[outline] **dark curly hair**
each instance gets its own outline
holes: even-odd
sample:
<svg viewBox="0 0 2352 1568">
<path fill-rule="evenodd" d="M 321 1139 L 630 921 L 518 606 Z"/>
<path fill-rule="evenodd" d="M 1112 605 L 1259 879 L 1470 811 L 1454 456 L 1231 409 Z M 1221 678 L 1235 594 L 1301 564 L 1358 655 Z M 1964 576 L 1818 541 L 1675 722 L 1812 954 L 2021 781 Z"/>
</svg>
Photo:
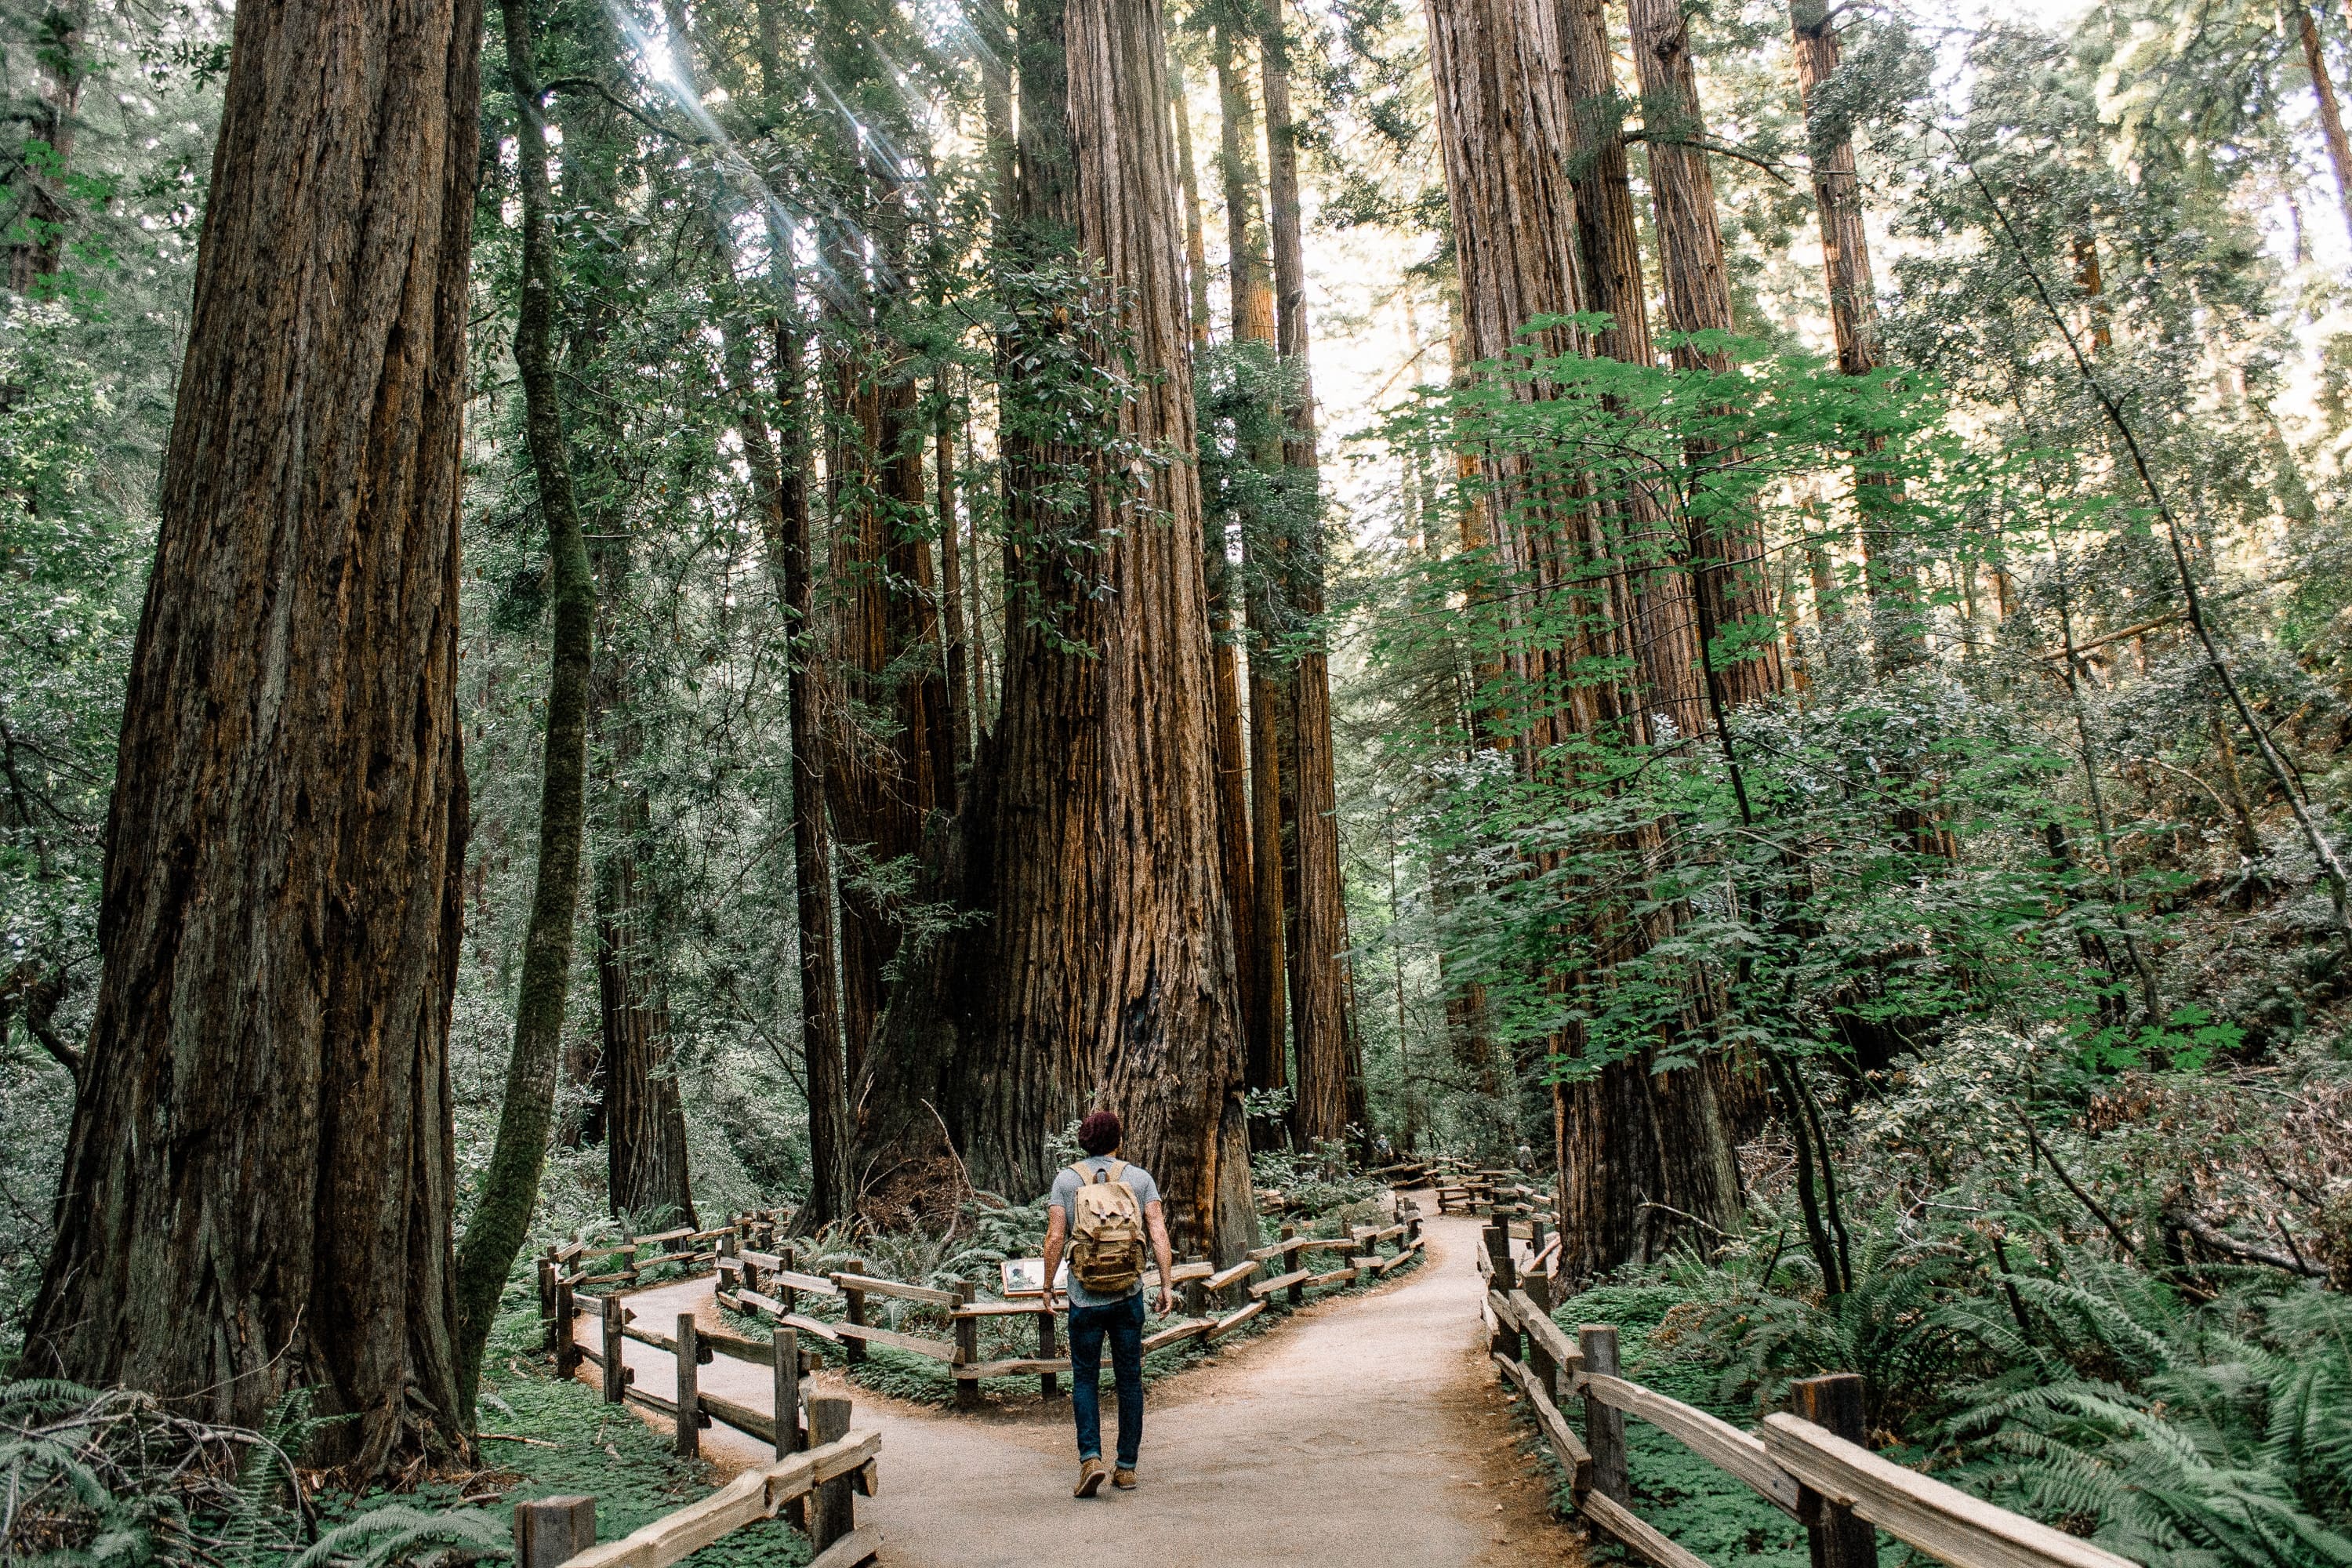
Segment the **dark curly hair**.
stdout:
<svg viewBox="0 0 2352 1568">
<path fill-rule="evenodd" d="M 1078 1144 L 1087 1154 L 1097 1156 L 1108 1154 L 1118 1146 L 1122 1134 L 1121 1123 L 1116 1113 L 1107 1110 L 1098 1110 L 1089 1113 L 1081 1122 L 1077 1135 Z"/>
</svg>

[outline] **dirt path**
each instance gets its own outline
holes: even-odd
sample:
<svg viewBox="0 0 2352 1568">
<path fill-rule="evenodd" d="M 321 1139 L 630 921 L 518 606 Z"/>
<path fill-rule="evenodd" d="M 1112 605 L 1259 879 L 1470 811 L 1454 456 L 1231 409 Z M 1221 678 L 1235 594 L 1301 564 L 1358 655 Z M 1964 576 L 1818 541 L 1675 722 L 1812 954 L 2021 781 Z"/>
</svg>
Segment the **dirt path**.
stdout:
<svg viewBox="0 0 2352 1568">
<path fill-rule="evenodd" d="M 1139 1489 L 1081 1503 L 1068 1495 L 1076 1461 L 1066 1399 L 975 1415 L 902 1404 L 821 1373 L 815 1382 L 855 1401 L 854 1426 L 882 1429 L 881 1497 L 858 1503 L 859 1522 L 878 1522 L 888 1540 L 880 1561 L 896 1568 L 1053 1563 L 1135 1552 L 1167 1568 L 1241 1568 L 1262 1563 L 1318 1568 L 1544 1568 L 1581 1563 L 1572 1532 L 1551 1519 L 1532 1465 L 1515 1449 L 1511 1425 L 1484 1354 L 1474 1257 L 1477 1222 L 1453 1215 L 1424 1221 L 1429 1261 L 1384 1287 L 1314 1304 L 1287 1323 L 1156 1385 L 1149 1396 Z M 663 1325 L 683 1310 L 717 1321 L 706 1280 L 646 1290 L 628 1299 L 641 1323 Z M 767 1409 L 767 1371 L 723 1357 L 701 1370 L 706 1391 Z M 768 1458 L 763 1444 L 716 1425 L 703 1434 L 704 1453 L 725 1470 Z M 676 1376 L 667 1352 L 631 1341 L 625 1349 L 640 1387 L 667 1394 Z M 1103 1436 L 1111 1437 L 1114 1406 L 1106 1390 Z"/>
</svg>

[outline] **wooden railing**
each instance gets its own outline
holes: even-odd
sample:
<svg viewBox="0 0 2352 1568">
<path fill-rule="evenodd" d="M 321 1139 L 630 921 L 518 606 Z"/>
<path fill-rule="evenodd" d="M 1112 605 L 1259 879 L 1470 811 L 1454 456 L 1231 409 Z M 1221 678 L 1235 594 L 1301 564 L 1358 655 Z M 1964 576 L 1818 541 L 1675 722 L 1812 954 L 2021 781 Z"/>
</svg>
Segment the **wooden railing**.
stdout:
<svg viewBox="0 0 2352 1568">
<path fill-rule="evenodd" d="M 968 1282 L 952 1290 L 904 1283 L 869 1274 L 862 1258 L 820 1274 L 800 1269 L 795 1247 L 729 1248 L 723 1241 L 715 1266 L 715 1296 L 720 1304 L 840 1346 L 850 1363 L 862 1363 L 870 1346 L 880 1345 L 939 1362 L 951 1369 L 958 1405 L 978 1405 L 983 1379 L 1035 1375 L 1044 1396 L 1055 1396 L 1070 1363 L 1057 1343 L 1057 1315 L 1034 1300 L 982 1300 Z M 1391 1273 L 1423 1251 L 1418 1205 L 1401 1199 L 1391 1226 L 1353 1227 L 1345 1237 L 1301 1237 L 1293 1224 L 1283 1224 L 1278 1242 L 1254 1250 L 1239 1264 L 1222 1270 L 1201 1258 L 1177 1264 L 1169 1282 L 1180 1297 L 1181 1315 L 1145 1336 L 1145 1352 L 1197 1339 L 1208 1343 L 1259 1316 L 1276 1294 L 1297 1306 L 1311 1289 L 1349 1285 Z M 945 1336 L 913 1333 L 868 1322 L 870 1302 L 877 1299 L 907 1300 L 943 1310 L 949 1331 Z M 1024 1317 L 1035 1321 L 1036 1354 L 983 1359 L 979 1340 L 982 1322 Z M 803 1295 L 843 1305 L 839 1320 L 818 1318 L 802 1310 Z M 1338 1266 L 1321 1269 L 1301 1265 L 1316 1251 L 1339 1254 Z M 1147 1290 L 1160 1288 L 1156 1268 L 1144 1277 Z M 1278 1262 L 1271 1278 L 1255 1278 Z"/>
<path fill-rule="evenodd" d="M 1958 1568 L 2131 1568 L 2126 1559 L 1885 1459 L 1864 1447 L 1860 1378 L 1848 1373 L 1804 1380 L 1792 1386 L 1796 1413 L 1769 1415 L 1754 1433 L 1620 1376 L 1617 1333 L 1612 1326 L 1585 1325 L 1572 1341 L 1550 1318 L 1553 1276 L 1534 1265 L 1548 1255 L 1539 1243 L 1524 1260 L 1505 1229 L 1490 1224 L 1477 1262 L 1489 1288 L 1483 1310 L 1491 1331 L 1490 1354 L 1498 1371 L 1521 1394 L 1566 1474 L 1578 1511 L 1657 1568 L 1706 1568 L 1704 1563 L 1632 1512 L 1623 1422 L 1628 1415 L 1652 1424 L 1807 1527 L 1814 1568 L 1875 1568 L 1876 1529 Z M 1582 1433 L 1571 1426 L 1561 1405 L 1581 1399 Z"/>
<path fill-rule="evenodd" d="M 565 1496 L 525 1501 L 516 1506 L 514 1568 L 667 1568 L 742 1526 L 791 1510 L 819 1548 L 809 1568 L 853 1568 L 873 1561 L 883 1542 L 878 1530 L 855 1524 L 853 1493 L 874 1496 L 880 1433 L 848 1431 L 848 1400 L 812 1400 L 812 1413 L 823 1442 L 742 1474 L 702 1500 L 664 1516 L 615 1541 L 597 1545 L 593 1496 Z"/>
</svg>

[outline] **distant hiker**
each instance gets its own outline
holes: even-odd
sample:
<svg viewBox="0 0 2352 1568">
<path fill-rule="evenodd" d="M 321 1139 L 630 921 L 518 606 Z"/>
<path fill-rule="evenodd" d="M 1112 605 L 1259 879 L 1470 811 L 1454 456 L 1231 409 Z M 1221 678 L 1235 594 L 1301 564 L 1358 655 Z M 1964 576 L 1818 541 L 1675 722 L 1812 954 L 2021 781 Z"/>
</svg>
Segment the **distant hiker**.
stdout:
<svg viewBox="0 0 2352 1568">
<path fill-rule="evenodd" d="M 1156 1311 L 1172 1312 L 1172 1254 L 1159 1190 L 1150 1173 L 1116 1158 L 1123 1130 L 1115 1112 L 1098 1110 L 1084 1118 L 1077 1140 L 1088 1156 L 1058 1173 L 1049 1196 L 1049 1226 L 1044 1251 L 1045 1306 L 1054 1305 L 1054 1280 L 1066 1244 L 1069 1256 L 1067 1335 L 1080 1471 L 1074 1496 L 1095 1498 L 1104 1479 L 1099 1427 L 1099 1373 L 1104 1340 L 1110 1341 L 1118 1415 L 1115 1488 L 1134 1489 L 1143 1415 L 1142 1342 L 1146 1315 L 1143 1289 L 1146 1241 L 1160 1272 Z"/>
<path fill-rule="evenodd" d="M 1523 1141 L 1517 1147 L 1516 1153 L 1517 1167 L 1523 1173 L 1533 1171 L 1535 1163 L 1535 1153 L 1531 1144 Z"/>
<path fill-rule="evenodd" d="M 1378 1158 L 1385 1163 L 1392 1160 L 1393 1151 L 1390 1139 L 1382 1132 L 1376 1135 L 1374 1142 L 1374 1150 Z"/>
</svg>

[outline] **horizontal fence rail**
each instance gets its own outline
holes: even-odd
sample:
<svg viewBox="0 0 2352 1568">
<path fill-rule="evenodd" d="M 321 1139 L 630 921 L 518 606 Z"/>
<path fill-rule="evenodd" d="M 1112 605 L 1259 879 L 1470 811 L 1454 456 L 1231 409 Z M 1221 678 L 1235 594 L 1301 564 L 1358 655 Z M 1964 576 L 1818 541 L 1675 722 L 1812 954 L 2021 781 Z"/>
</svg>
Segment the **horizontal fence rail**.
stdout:
<svg viewBox="0 0 2352 1568">
<path fill-rule="evenodd" d="M 1651 1424 L 1807 1527 L 1815 1568 L 1876 1568 L 1876 1529 L 1956 1568 L 2132 1568 L 2129 1560 L 1891 1462 L 1864 1447 L 1860 1378 L 1849 1373 L 1802 1380 L 1791 1388 L 1797 1413 L 1773 1413 L 1755 1433 L 1621 1376 L 1615 1328 L 1583 1325 L 1573 1341 L 1550 1320 L 1554 1279 L 1542 1269 L 1558 1243 L 1545 1244 L 1539 1219 L 1526 1258 L 1516 1250 L 1507 1218 L 1486 1226 L 1475 1265 L 1489 1287 L 1482 1309 L 1496 1369 L 1521 1396 L 1566 1475 L 1578 1512 L 1656 1568 L 1707 1568 L 1701 1559 L 1670 1541 L 1632 1511 L 1623 1424 L 1627 1415 Z M 1584 1418 L 1580 1435 L 1562 1407 L 1580 1398 Z"/>
</svg>

